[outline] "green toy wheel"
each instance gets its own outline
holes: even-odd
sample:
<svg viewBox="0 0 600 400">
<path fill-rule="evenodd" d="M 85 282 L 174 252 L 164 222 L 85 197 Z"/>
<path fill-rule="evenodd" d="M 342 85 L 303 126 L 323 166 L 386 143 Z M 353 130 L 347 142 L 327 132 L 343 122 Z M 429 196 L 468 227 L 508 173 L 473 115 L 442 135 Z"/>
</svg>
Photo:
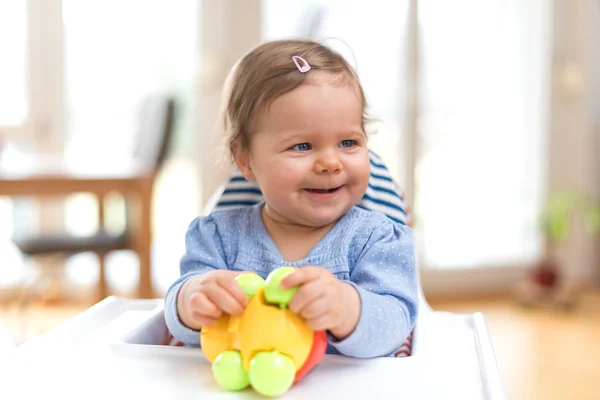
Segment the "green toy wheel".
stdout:
<svg viewBox="0 0 600 400">
<path fill-rule="evenodd" d="M 237 276 L 235 279 L 246 294 L 249 300 L 251 300 L 256 292 L 261 288 L 265 287 L 265 281 L 258 275 L 254 273 L 244 273 Z"/>
<path fill-rule="evenodd" d="M 278 396 L 286 392 L 292 386 L 296 372 L 294 362 L 290 357 L 275 351 L 259 352 L 251 360 L 248 374 L 250 383 L 256 392 L 266 396 Z"/>
<path fill-rule="evenodd" d="M 212 366 L 213 375 L 218 384 L 225 389 L 231 391 L 239 391 L 245 389 L 249 384 L 249 380 L 248 373 L 244 370 L 241 355 L 238 351 L 225 351 L 217 356 L 217 358 L 213 361 Z"/>
<path fill-rule="evenodd" d="M 294 272 L 297 268 L 293 267 L 281 267 L 271 272 L 267 277 L 264 292 L 266 301 L 271 304 L 277 304 L 282 308 L 287 308 L 293 296 L 299 288 L 296 287 L 284 291 L 280 286 L 280 282 L 288 275 Z"/>
</svg>

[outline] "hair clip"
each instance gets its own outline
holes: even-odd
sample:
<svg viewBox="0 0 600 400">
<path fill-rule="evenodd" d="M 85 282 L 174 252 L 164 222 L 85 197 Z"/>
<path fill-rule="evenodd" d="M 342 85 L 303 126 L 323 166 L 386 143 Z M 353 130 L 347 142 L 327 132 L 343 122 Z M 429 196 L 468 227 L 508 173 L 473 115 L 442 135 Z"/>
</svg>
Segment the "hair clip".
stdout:
<svg viewBox="0 0 600 400">
<path fill-rule="evenodd" d="M 311 68 L 307 61 L 302 58 L 303 57 L 297 56 L 292 56 L 292 59 L 297 68 L 301 73 L 304 73 L 308 72 Z M 299 60 L 301 60 L 302 61 L 304 65 L 301 66 L 298 61 Z"/>
</svg>

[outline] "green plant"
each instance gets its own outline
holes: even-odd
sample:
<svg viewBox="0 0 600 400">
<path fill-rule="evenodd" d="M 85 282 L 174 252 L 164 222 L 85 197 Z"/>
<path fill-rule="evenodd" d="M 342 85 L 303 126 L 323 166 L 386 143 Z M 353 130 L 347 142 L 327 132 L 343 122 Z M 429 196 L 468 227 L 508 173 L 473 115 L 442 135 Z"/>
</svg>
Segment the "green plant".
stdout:
<svg viewBox="0 0 600 400">
<path fill-rule="evenodd" d="M 591 234 L 596 234 L 594 233 L 600 232 L 600 202 L 591 202 L 590 206 L 587 208 L 585 218 L 586 227 Z"/>
<path fill-rule="evenodd" d="M 551 193 L 548 199 L 547 205 L 541 220 L 542 229 L 548 241 L 552 244 L 558 244 L 569 236 L 571 229 L 572 218 L 577 214 L 580 214 L 587 229 L 590 234 L 594 234 L 600 230 L 600 203 L 596 200 L 594 200 L 577 191 L 560 191 Z"/>
</svg>

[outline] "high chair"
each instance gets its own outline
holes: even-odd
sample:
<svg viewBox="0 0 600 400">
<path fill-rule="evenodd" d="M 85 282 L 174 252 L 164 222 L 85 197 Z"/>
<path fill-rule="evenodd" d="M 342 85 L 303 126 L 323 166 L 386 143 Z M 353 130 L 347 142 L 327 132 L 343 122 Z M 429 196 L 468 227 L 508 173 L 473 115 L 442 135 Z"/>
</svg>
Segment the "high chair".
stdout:
<svg viewBox="0 0 600 400">
<path fill-rule="evenodd" d="M 25 398 L 57 392 L 62 398 L 81 397 L 108 398 L 249 399 L 263 398 L 251 390 L 237 393 L 227 392 L 217 385 L 212 375 L 210 364 L 198 349 L 185 347 L 173 341 L 165 324 L 163 299 L 143 300 L 122 299 L 113 296 L 106 299 L 59 327 L 20 346 L 10 357 L 0 357 L 0 374 L 3 366 L 10 377 L 0 388 L 0 399 L 19 392 Z M 402 356 L 360 360 L 338 355 L 326 355 L 318 367 L 281 397 L 285 399 L 451 399 L 505 399 L 498 372 L 493 348 L 484 317 L 480 313 L 458 314 L 435 311 L 427 303 L 419 283 L 420 311 L 412 336 L 397 355 Z M 371 153 L 371 176 L 369 190 L 359 205 L 366 208 L 375 207 L 400 223 L 410 223 L 401 193 L 395 185 L 383 163 L 375 154 Z M 262 196 L 253 183 L 245 181 L 237 171 L 211 198 L 205 211 L 229 207 L 251 205 L 261 200 Z"/>
</svg>

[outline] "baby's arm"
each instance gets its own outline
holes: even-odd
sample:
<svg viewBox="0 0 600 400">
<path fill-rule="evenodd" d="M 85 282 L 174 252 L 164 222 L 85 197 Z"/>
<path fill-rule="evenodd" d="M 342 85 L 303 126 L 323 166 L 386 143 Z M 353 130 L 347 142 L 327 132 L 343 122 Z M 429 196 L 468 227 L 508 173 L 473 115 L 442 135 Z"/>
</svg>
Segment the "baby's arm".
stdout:
<svg viewBox="0 0 600 400">
<path fill-rule="evenodd" d="M 174 337 L 185 344 L 199 346 L 200 337 L 198 331 L 190 328 L 183 324 L 178 313 L 177 305 L 178 295 L 186 281 L 195 276 L 219 269 L 227 269 L 220 236 L 211 216 L 197 218 L 191 223 L 186 234 L 185 240 L 186 252 L 180 262 L 180 269 L 181 277 L 174 282 L 167 291 L 165 299 L 165 319 L 168 329 Z"/>
<path fill-rule="evenodd" d="M 361 304 L 361 313 L 355 330 L 346 338 L 340 341 L 332 341 L 332 345 L 341 353 L 351 357 L 366 358 L 391 355 L 399 348 L 414 326 L 418 310 L 418 292 L 412 231 L 404 225 L 390 223 L 378 227 L 374 230 L 358 257 L 354 269 L 350 271 L 350 283 L 355 287 L 359 295 Z"/>
</svg>

